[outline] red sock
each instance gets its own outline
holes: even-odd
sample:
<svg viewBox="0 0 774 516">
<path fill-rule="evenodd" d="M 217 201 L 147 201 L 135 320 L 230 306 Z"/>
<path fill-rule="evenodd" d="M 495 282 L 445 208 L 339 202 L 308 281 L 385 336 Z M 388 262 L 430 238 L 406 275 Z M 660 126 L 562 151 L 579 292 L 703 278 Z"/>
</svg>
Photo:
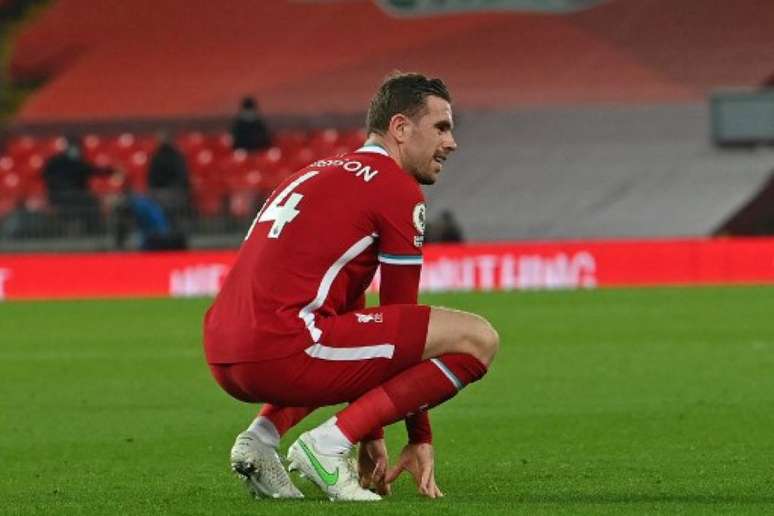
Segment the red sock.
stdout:
<svg viewBox="0 0 774 516">
<path fill-rule="evenodd" d="M 314 407 L 283 407 L 265 403 L 261 409 L 258 415 L 269 419 L 275 427 L 280 436 L 284 435 L 288 430 L 294 426 L 315 409 Z"/>
<path fill-rule="evenodd" d="M 474 357 L 466 354 L 450 354 L 422 362 L 400 373 L 383 384 L 366 393 L 337 414 L 337 426 L 352 443 L 359 442 L 375 428 L 383 427 L 404 418 L 409 414 L 433 407 L 454 396 L 462 387 L 479 379 L 486 373 L 486 367 Z"/>
</svg>

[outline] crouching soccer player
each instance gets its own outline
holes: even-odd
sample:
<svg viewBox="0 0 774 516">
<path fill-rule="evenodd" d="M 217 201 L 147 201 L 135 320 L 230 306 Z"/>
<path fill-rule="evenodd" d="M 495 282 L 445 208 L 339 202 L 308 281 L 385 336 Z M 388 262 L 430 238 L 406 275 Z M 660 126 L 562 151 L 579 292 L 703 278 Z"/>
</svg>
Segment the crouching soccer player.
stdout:
<svg viewBox="0 0 774 516">
<path fill-rule="evenodd" d="M 449 92 L 442 81 L 417 74 L 397 74 L 387 78 L 371 101 L 367 119 L 368 138 L 363 147 L 352 153 L 318 161 L 287 178 L 271 195 L 251 226 L 235 264 L 204 320 L 205 355 L 216 380 L 229 395 L 246 402 L 266 402 L 256 420 L 238 436 L 231 452 L 231 464 L 257 496 L 301 498 L 276 453 L 281 435 L 317 407 L 347 402 L 348 406 L 322 425 L 302 434 L 288 449 L 289 467 L 310 478 L 331 500 L 377 500 L 389 491 L 389 484 L 403 470 L 411 472 L 421 493 L 430 497 L 443 496 L 435 481 L 431 428 L 427 411 L 485 375 L 499 346 L 498 334 L 485 319 L 469 313 L 417 304 L 425 217 L 424 197 L 419 186 L 435 183 L 449 154 L 456 149 Z M 389 469 L 382 428 L 402 419 L 407 423 L 408 441 L 395 467 Z M 364 293 L 379 266 L 381 270 L 380 307 L 364 309 Z M 352 446 L 361 442 L 357 472 L 348 459 Z"/>
</svg>

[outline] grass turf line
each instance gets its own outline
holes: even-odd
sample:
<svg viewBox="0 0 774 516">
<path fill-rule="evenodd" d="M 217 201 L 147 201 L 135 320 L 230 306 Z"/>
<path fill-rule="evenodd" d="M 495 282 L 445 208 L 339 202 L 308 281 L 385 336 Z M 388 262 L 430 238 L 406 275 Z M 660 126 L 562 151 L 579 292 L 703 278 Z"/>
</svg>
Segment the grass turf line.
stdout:
<svg viewBox="0 0 774 516">
<path fill-rule="evenodd" d="M 716 512 L 766 513 L 774 510 L 772 458 L 774 454 L 774 288 L 742 287 L 439 295 L 424 297 L 425 302 L 475 311 L 488 317 L 502 334 L 502 349 L 489 376 L 433 412 L 438 483 L 448 496 L 435 502 L 419 497 L 406 477 L 398 482 L 390 499 L 367 509 L 379 514 L 619 514 L 651 512 L 707 513 Z M 329 503 L 306 481 L 295 479 L 309 499 L 299 502 L 252 501 L 228 471 L 227 454 L 234 437 L 254 416 L 254 408 L 231 399 L 216 386 L 203 362 L 199 337 L 201 316 L 209 299 L 5 303 L 0 306 L 2 395 L 0 399 L 0 514 L 213 514 L 360 514 L 363 506 Z M 299 432 L 331 415 L 330 407 L 310 416 L 282 442 L 284 450 Z M 387 433 L 392 456 L 397 456 L 405 431 L 396 424 Z"/>
</svg>

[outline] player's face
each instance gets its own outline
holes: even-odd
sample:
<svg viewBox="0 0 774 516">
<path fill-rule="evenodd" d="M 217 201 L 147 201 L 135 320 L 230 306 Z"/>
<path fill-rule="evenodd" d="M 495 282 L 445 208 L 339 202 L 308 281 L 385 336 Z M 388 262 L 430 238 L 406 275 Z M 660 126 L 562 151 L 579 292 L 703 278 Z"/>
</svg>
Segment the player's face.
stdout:
<svg viewBox="0 0 774 516">
<path fill-rule="evenodd" d="M 404 165 L 420 184 L 429 185 L 434 184 L 449 154 L 455 150 L 457 146 L 452 133 L 453 127 L 452 111 L 449 102 L 437 96 L 431 96 L 426 98 L 426 110 L 415 120 L 411 121 L 412 127 L 409 137 L 406 142 Z"/>
</svg>

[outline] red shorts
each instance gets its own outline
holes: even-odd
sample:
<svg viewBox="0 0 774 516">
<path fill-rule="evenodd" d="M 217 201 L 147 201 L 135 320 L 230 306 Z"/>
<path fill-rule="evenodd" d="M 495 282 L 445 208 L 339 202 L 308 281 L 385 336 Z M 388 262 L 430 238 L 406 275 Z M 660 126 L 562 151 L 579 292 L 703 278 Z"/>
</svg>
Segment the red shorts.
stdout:
<svg viewBox="0 0 774 516">
<path fill-rule="evenodd" d="M 268 402 L 276 405 L 313 407 L 350 402 L 404 370 L 420 362 L 424 351 L 431 308 L 423 305 L 390 305 L 360 310 L 337 316 L 318 320 L 318 326 L 322 331 L 320 342 L 285 358 L 260 362 L 246 362 L 231 364 L 210 364 L 211 371 L 219 385 L 233 397 L 246 402 Z"/>
</svg>

